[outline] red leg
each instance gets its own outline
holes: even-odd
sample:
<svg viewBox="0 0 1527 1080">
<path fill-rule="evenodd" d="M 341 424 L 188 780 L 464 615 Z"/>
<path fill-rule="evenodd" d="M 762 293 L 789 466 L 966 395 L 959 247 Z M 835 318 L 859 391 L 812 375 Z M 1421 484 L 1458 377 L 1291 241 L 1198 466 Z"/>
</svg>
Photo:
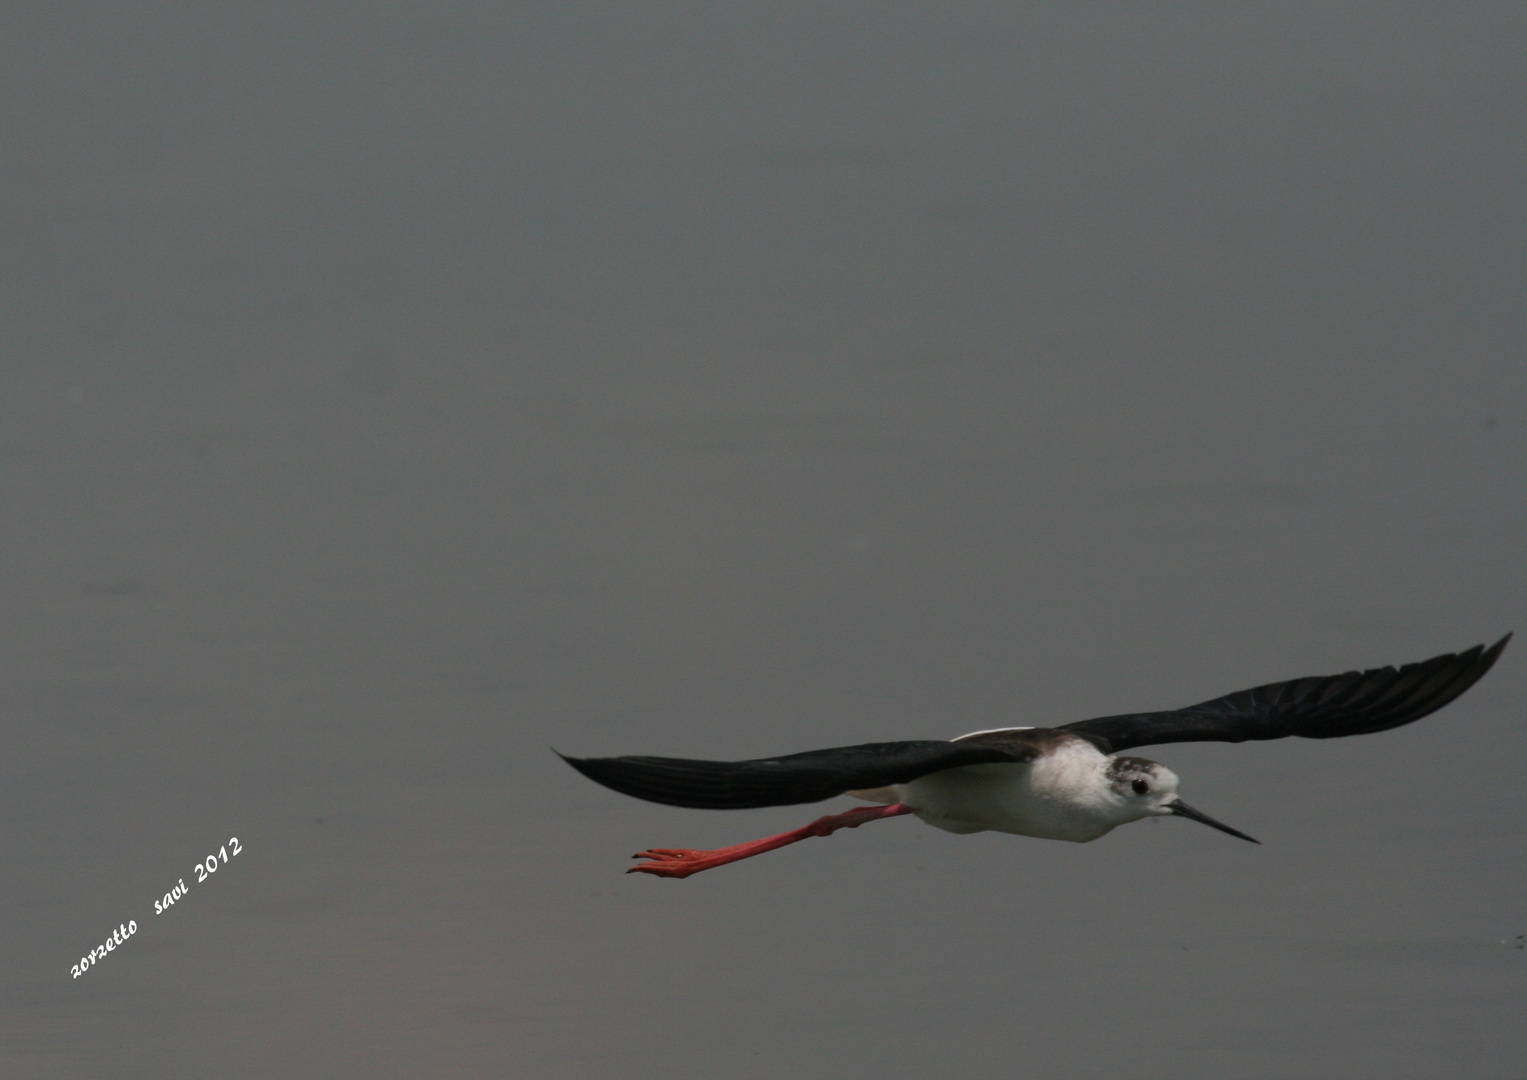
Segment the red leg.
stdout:
<svg viewBox="0 0 1527 1080">
<path fill-rule="evenodd" d="M 700 871 L 744 859 L 816 836 L 827 836 L 841 828 L 855 828 L 867 822 L 912 813 L 912 808 L 899 803 L 882 806 L 856 808 L 841 814 L 825 816 L 810 824 L 789 832 L 751 842 L 715 850 L 673 849 L 650 849 L 637 853 L 633 858 L 652 860 L 628 868 L 627 872 L 644 872 L 664 877 L 684 878 Z"/>
</svg>

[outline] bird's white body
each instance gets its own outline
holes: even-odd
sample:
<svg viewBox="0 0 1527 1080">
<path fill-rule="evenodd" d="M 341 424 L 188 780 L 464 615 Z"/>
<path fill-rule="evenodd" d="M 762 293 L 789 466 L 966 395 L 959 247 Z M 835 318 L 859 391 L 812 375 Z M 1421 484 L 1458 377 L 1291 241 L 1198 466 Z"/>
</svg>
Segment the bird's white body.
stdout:
<svg viewBox="0 0 1527 1080">
<path fill-rule="evenodd" d="M 1040 838 L 1084 842 L 1099 838 L 1120 825 L 1151 816 L 1171 814 L 1165 806 L 1176 798 L 1177 776 L 1163 766 L 1136 758 L 1120 759 L 1105 755 L 1083 739 L 1072 739 L 1030 763 L 981 764 L 940 771 L 885 790 L 925 822 L 946 831 L 964 834 L 990 830 Z M 1147 785 L 1147 791 L 1137 792 L 1129 784 L 1139 781 Z"/>
</svg>

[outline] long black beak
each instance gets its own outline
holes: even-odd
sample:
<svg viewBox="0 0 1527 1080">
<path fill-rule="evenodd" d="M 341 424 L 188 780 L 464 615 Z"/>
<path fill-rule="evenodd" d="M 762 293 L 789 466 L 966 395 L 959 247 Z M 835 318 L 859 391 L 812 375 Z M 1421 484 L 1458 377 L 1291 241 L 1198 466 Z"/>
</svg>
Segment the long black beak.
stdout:
<svg viewBox="0 0 1527 1080">
<path fill-rule="evenodd" d="M 1260 842 L 1249 836 L 1217 821 L 1200 811 L 1193 808 L 1178 798 L 1165 806 L 1174 815 L 1184 817 L 1204 824 L 1235 837 L 1254 843 L 1260 844 Z"/>
</svg>

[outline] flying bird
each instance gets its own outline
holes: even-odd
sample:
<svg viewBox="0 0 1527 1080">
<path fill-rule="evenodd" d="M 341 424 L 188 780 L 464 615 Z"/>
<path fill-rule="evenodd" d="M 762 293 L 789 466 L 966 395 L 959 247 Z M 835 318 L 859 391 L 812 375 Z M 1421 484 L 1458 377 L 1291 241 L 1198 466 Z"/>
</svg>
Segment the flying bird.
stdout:
<svg viewBox="0 0 1527 1080">
<path fill-rule="evenodd" d="M 1451 703 L 1490 670 L 1512 636 L 1508 634 L 1487 649 L 1482 645 L 1412 664 L 1267 684 L 1178 710 L 1108 716 L 1053 727 L 1017 727 L 978 731 L 955 739 L 871 743 L 754 760 L 723 762 L 639 756 L 563 759 L 583 775 L 615 791 L 652 802 L 688 808 L 740 809 L 816 802 L 846 793 L 875 804 L 824 817 L 795 831 L 717 850 L 655 848 L 639 852 L 628 871 L 677 878 L 867 822 L 909 814 L 953 834 L 993 830 L 1040 838 L 1088 842 L 1132 821 L 1161 816 L 1184 817 L 1253 843 L 1259 842 L 1195 809 L 1178 797 L 1179 777 L 1162 764 L 1123 753 L 1142 746 L 1197 741 L 1238 742 L 1291 737 L 1325 739 L 1385 731 L 1416 721 Z"/>
</svg>

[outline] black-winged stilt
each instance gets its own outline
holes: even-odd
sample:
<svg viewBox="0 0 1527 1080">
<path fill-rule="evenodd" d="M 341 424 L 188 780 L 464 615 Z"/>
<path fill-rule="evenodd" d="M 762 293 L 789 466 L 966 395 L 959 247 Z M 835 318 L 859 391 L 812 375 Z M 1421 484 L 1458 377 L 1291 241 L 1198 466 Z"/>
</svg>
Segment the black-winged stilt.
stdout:
<svg viewBox="0 0 1527 1080">
<path fill-rule="evenodd" d="M 627 869 L 676 879 L 806 839 L 908 813 L 954 834 L 990 830 L 1086 843 L 1128 822 L 1169 814 L 1198 821 L 1243 840 L 1258 842 L 1187 805 L 1177 796 L 1178 775 L 1156 762 L 1119 754 L 1140 746 L 1193 741 L 1241 742 L 1294 736 L 1323 739 L 1384 731 L 1418 720 L 1459 697 L 1492 667 L 1512 635 L 1508 634 L 1487 649 L 1483 645 L 1412 664 L 1267 684 L 1179 710 L 1103 717 L 1051 728 L 1023 727 L 978 731 L 950 741 L 907 741 L 865 744 L 748 761 L 718 762 L 655 757 L 563 758 L 575 769 L 604 786 L 641 799 L 680 807 L 734 809 L 815 802 L 845 793 L 879 804 L 828 816 L 791 832 L 718 850 L 650 849 L 633 856 L 646 861 Z"/>
</svg>

